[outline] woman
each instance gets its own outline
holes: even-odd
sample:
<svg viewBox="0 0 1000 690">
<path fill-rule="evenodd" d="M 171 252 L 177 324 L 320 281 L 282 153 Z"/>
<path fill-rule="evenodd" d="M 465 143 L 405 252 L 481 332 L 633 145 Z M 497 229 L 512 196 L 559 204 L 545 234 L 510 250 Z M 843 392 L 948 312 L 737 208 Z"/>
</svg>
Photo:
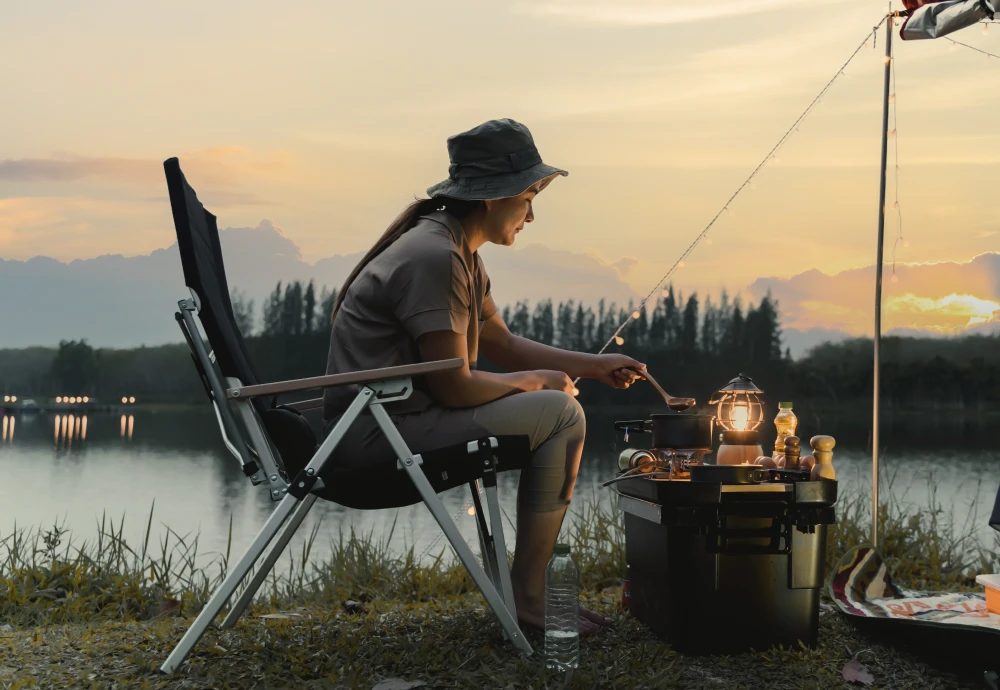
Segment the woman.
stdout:
<svg viewBox="0 0 1000 690">
<path fill-rule="evenodd" d="M 544 625 L 545 570 L 572 494 L 585 436 L 584 414 L 574 395 L 573 376 L 594 378 L 616 388 L 628 387 L 645 366 L 621 354 L 597 355 L 565 351 L 510 334 L 491 297 L 490 282 L 477 249 L 487 242 L 508 246 L 533 218 L 532 201 L 556 176 L 568 173 L 542 163 L 528 128 L 510 119 L 492 120 L 449 139 L 449 179 L 427 190 L 430 198 L 412 203 L 392 224 L 347 278 L 334 306 L 327 374 L 452 358 L 464 359 L 463 368 L 428 376 L 408 400 L 387 408 L 406 443 L 415 454 L 488 435 L 528 435 L 532 451 L 531 464 L 522 471 L 518 491 L 517 532 L 512 578 L 517 615 L 522 622 L 537 626 Z M 345 470 L 393 453 L 371 417 L 362 417 L 353 425 L 330 463 Z M 325 393 L 325 416 L 328 426 L 337 420 L 357 393 L 354 389 L 330 388 Z M 581 608 L 581 634 L 593 634 L 610 619 Z M 501 374 L 476 370 L 479 350 L 491 361 L 512 373 Z"/>
</svg>

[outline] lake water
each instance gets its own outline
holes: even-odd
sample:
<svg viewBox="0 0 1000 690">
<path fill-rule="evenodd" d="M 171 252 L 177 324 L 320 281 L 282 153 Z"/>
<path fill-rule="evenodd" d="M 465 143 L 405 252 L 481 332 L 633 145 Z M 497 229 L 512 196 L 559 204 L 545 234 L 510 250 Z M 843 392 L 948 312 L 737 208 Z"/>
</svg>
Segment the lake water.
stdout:
<svg viewBox="0 0 1000 690">
<path fill-rule="evenodd" d="M 0 540 L 17 527 L 47 527 L 58 521 L 71 529 L 76 541 L 93 537 L 102 514 L 124 522 L 126 538 L 139 541 L 154 500 L 153 524 L 154 540 L 165 538 L 169 529 L 180 535 L 199 535 L 199 552 L 205 560 L 224 550 L 231 518 L 234 556 L 243 552 L 273 507 L 264 487 L 252 487 L 220 441 L 214 416 L 208 408 L 189 408 L 160 411 L 135 407 L 131 415 L 104 413 L 72 418 L 47 414 L 3 418 L 0 463 L 6 487 L 0 509 Z M 883 425 L 883 490 L 914 511 L 929 504 L 932 495 L 960 521 L 969 521 L 985 541 L 994 537 L 986 522 L 1000 479 L 1000 419 L 951 414 L 889 420 Z M 397 522 L 389 544 L 398 551 L 412 546 L 418 554 L 437 554 L 446 543 L 423 504 L 397 510 L 355 511 L 325 502 L 317 502 L 293 546 L 319 522 L 318 556 L 328 549 L 329 538 L 352 528 L 386 538 L 391 524 Z M 799 432 L 806 438 L 821 431 L 838 438 L 835 458 L 841 497 L 870 491 L 869 425 L 863 418 L 856 421 L 809 416 L 800 420 Z M 588 441 L 571 510 L 593 501 L 610 501 L 612 490 L 600 488 L 601 482 L 613 476 L 622 439 L 613 431 L 613 420 L 638 416 L 591 411 L 588 415 Z M 444 503 L 471 544 L 477 543 L 469 490 L 463 487 L 442 494 Z M 512 519 L 517 473 L 507 473 L 500 477 L 500 495 L 507 514 Z M 513 528 L 505 519 L 509 549 L 513 547 Z"/>
</svg>

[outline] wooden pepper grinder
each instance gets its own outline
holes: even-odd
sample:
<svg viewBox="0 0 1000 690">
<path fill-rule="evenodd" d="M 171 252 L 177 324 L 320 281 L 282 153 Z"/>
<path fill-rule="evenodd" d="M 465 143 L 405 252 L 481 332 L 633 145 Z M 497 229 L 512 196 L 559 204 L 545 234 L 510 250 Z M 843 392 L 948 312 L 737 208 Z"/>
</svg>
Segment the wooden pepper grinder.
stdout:
<svg viewBox="0 0 1000 690">
<path fill-rule="evenodd" d="M 785 469 L 795 470 L 799 470 L 800 448 L 800 440 L 797 436 L 791 435 L 785 437 L 783 441 L 784 447 Z"/>
<path fill-rule="evenodd" d="M 822 435 L 818 435 L 811 438 L 810 442 L 816 462 L 811 471 L 811 479 L 816 480 L 821 478 L 836 480 L 836 473 L 832 463 L 833 451 L 836 441 L 832 436 Z"/>
</svg>

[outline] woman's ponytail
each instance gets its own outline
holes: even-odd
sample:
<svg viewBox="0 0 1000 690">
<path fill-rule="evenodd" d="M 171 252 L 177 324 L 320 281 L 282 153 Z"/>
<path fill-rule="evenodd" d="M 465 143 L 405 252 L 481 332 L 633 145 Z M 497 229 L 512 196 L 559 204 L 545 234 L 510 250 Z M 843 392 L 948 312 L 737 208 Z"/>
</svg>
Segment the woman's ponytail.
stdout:
<svg viewBox="0 0 1000 690">
<path fill-rule="evenodd" d="M 344 300 L 348 289 L 363 269 L 375 258 L 404 234 L 415 226 L 419 218 L 436 210 L 443 208 L 461 221 L 484 206 L 485 202 L 436 197 L 428 199 L 418 199 L 407 206 L 391 224 L 351 272 L 345 281 L 335 300 L 331 316 L 332 321 Z"/>
</svg>

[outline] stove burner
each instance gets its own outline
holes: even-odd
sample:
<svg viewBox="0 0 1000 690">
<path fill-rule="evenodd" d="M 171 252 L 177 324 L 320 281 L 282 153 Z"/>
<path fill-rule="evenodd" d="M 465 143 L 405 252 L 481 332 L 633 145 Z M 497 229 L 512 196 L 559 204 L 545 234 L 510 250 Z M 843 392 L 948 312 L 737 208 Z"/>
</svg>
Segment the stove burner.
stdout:
<svg viewBox="0 0 1000 690">
<path fill-rule="evenodd" d="M 654 473 L 661 474 L 665 473 L 671 479 L 675 478 L 679 479 L 690 478 L 691 467 L 703 464 L 703 457 L 710 451 L 706 449 L 679 449 L 653 448 L 648 450 L 624 451 L 619 460 L 619 466 L 621 470 L 632 475 L 638 475 Z"/>
</svg>

